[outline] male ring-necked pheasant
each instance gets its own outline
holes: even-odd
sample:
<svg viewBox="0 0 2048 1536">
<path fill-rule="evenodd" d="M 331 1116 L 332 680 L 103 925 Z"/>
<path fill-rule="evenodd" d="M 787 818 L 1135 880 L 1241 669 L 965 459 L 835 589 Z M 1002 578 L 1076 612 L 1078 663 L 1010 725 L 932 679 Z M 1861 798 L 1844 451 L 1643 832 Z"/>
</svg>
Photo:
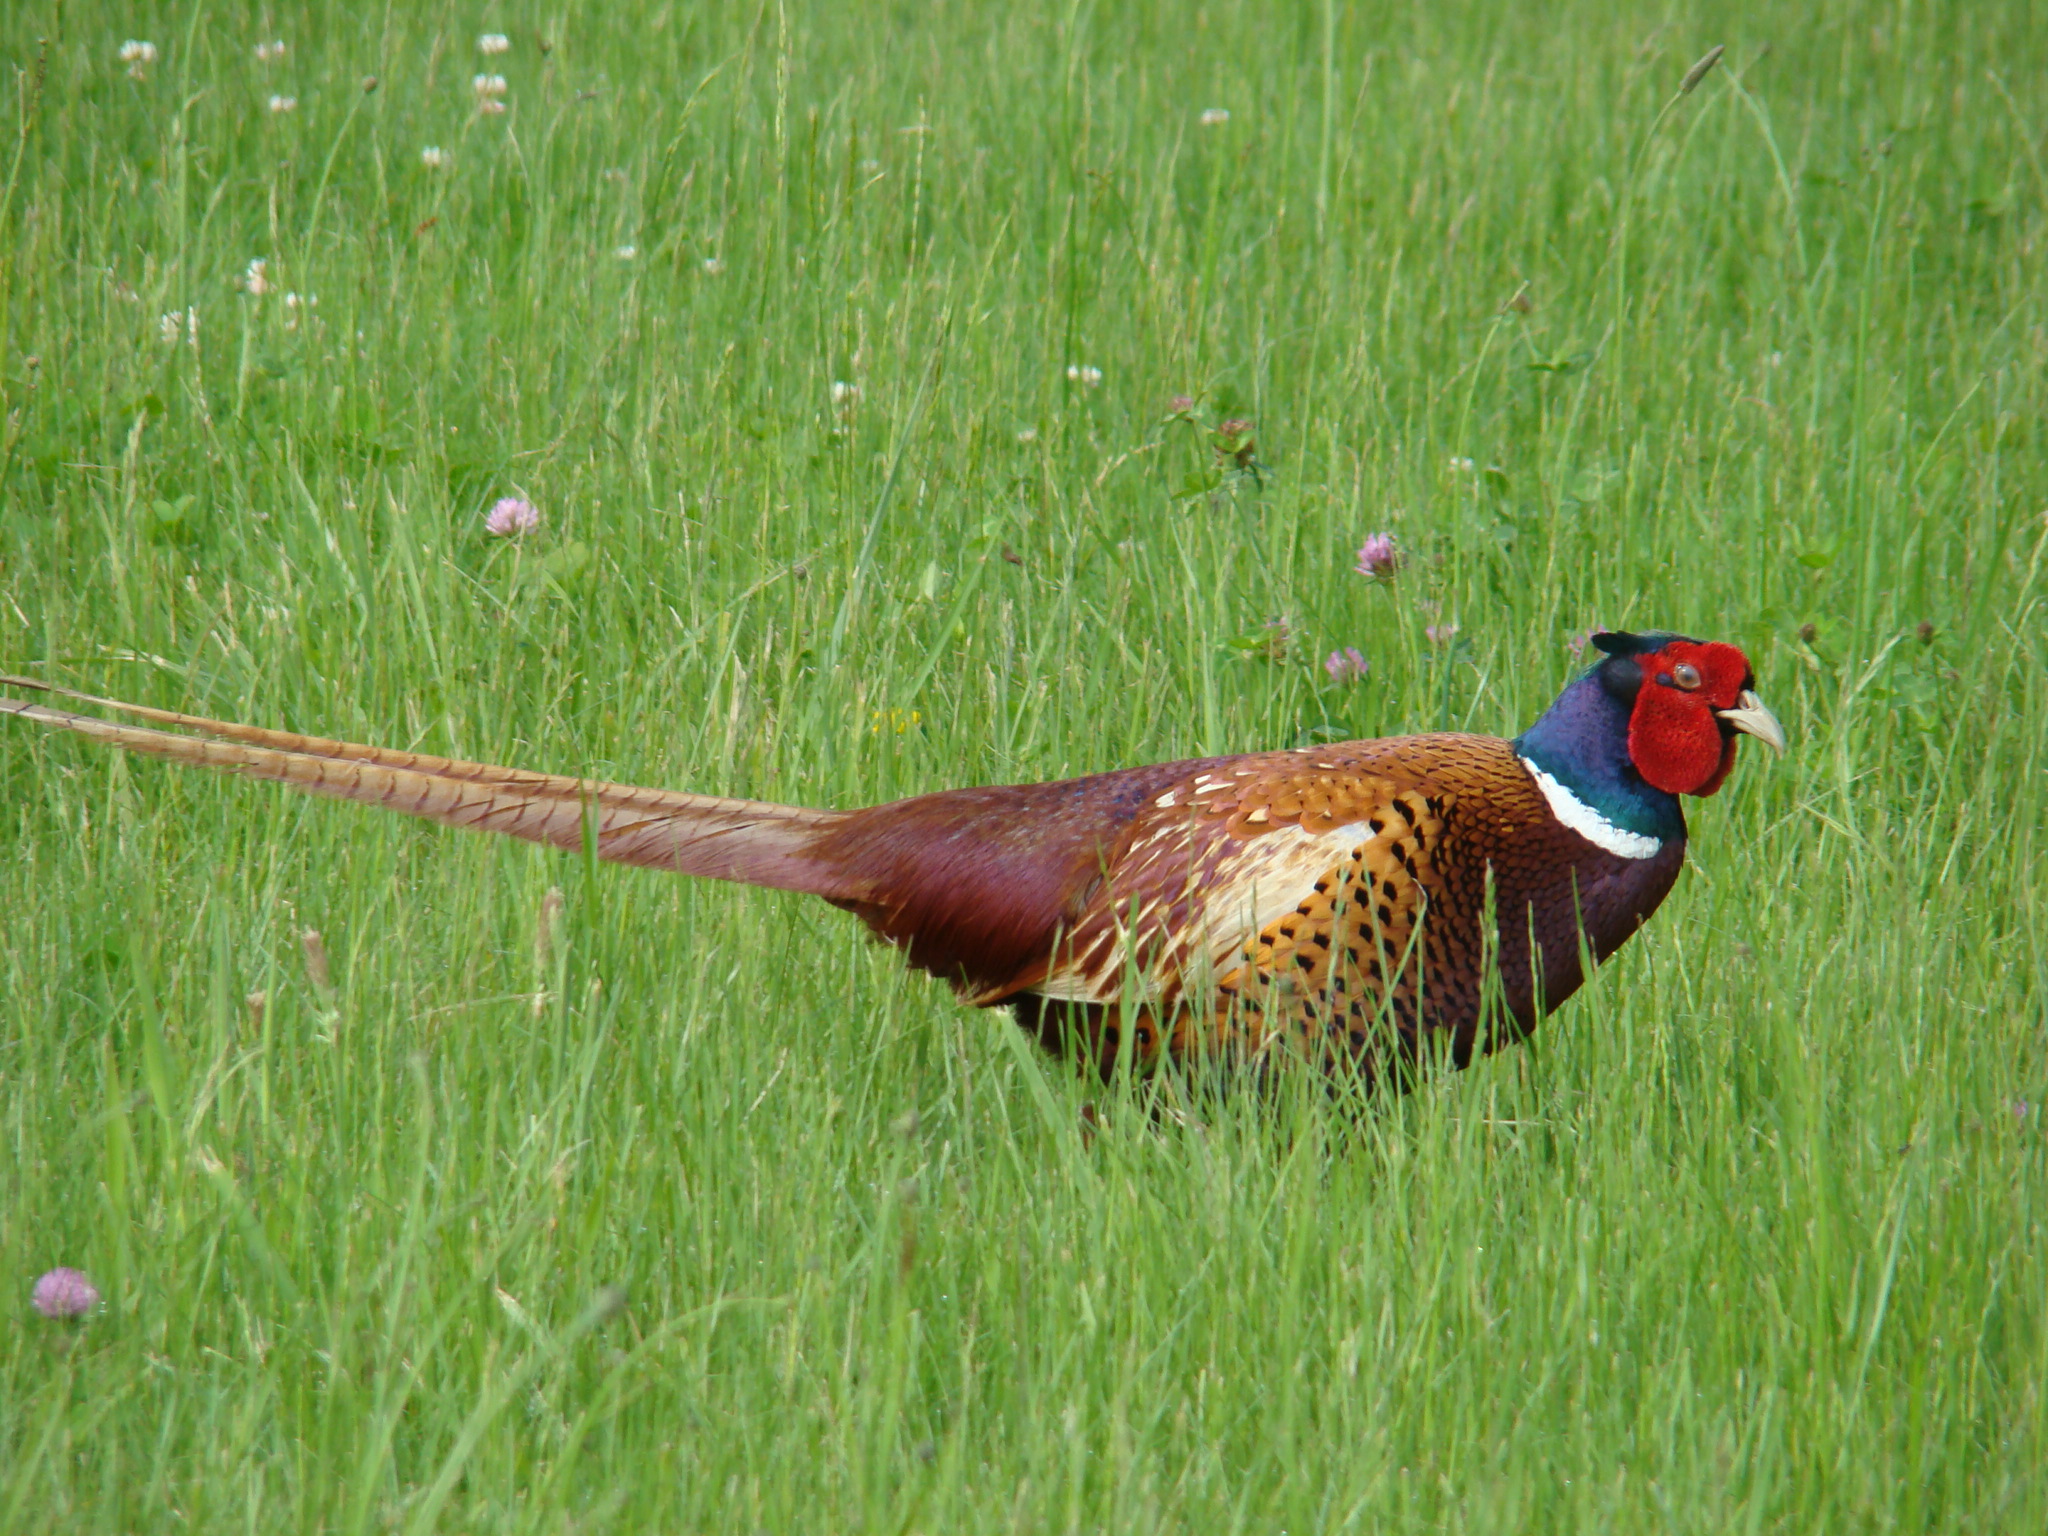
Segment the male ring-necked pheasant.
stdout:
<svg viewBox="0 0 2048 1536">
<path fill-rule="evenodd" d="M 1714 794 L 1731 768 L 1740 732 L 1783 750 L 1783 729 L 1754 693 L 1750 663 L 1736 647 L 1664 633 L 1594 635 L 1603 656 L 1517 739 L 1443 733 L 1176 762 L 1051 783 L 952 790 L 853 811 L 828 811 L 616 785 L 383 750 L 128 705 L 13 679 L 176 729 L 126 725 L 19 701 L 0 699 L 0 711 L 146 754 L 274 780 L 308 792 L 576 850 L 590 837 L 606 860 L 814 894 L 848 910 L 975 1006 L 1005 1004 L 1050 1047 L 1075 1043 L 1107 1073 L 1120 1057 L 1247 1057 L 1282 1043 L 1372 1076 L 1438 1040 L 1460 1066 L 1476 1049 L 1525 1032 L 1581 985 L 1583 955 L 1604 960 L 1656 910 L 1682 866 L 1687 833 L 1679 796 Z M 1500 1017 L 1490 1025 L 1483 999 L 1497 972 Z"/>
</svg>

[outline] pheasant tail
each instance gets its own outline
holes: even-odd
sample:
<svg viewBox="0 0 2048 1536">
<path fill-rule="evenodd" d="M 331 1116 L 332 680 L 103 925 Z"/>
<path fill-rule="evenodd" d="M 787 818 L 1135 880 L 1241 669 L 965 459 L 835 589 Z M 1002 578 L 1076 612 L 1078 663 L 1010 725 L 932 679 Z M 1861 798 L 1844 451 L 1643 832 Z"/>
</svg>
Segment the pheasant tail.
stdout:
<svg viewBox="0 0 2048 1536">
<path fill-rule="evenodd" d="M 865 887 L 838 860 L 821 856 L 820 843 L 845 819 L 842 813 L 543 774 L 259 728 L 113 701 L 16 677 L 0 677 L 0 684 L 66 697 L 155 723 L 147 726 L 118 723 L 26 701 L 0 698 L 0 712 L 145 755 L 281 783 L 310 794 L 366 804 L 452 826 L 499 833 L 564 849 L 579 850 L 590 836 L 599 857 L 611 862 L 803 892 L 843 902 L 862 901 Z"/>
</svg>

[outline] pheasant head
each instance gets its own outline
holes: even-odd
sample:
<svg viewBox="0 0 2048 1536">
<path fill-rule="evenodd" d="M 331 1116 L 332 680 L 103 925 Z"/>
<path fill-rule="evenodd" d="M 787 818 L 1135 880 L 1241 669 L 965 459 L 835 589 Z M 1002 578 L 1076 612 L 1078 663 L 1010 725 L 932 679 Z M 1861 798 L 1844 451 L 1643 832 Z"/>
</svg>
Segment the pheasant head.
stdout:
<svg viewBox="0 0 2048 1536">
<path fill-rule="evenodd" d="M 1738 737 L 1751 734 L 1779 753 L 1787 745 L 1783 728 L 1755 693 L 1753 668 L 1738 647 L 1664 632 L 1606 632 L 1591 637 L 1604 657 L 1569 686 L 1548 711 L 1514 743 L 1517 753 L 1538 775 L 1559 816 L 1602 843 L 1662 842 L 1685 833 L 1678 795 L 1712 796 L 1734 765 Z"/>
</svg>

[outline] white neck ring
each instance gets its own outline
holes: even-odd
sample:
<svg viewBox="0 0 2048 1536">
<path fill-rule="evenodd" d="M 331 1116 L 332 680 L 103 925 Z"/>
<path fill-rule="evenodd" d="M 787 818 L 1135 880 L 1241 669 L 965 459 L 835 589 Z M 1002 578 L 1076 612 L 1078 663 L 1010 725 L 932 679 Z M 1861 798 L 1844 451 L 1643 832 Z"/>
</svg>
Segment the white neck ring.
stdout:
<svg viewBox="0 0 2048 1536">
<path fill-rule="evenodd" d="M 1658 853 L 1663 845 L 1659 839 L 1618 827 L 1581 799 L 1557 779 L 1524 756 L 1520 760 L 1529 772 L 1558 821 L 1607 853 L 1632 860 L 1646 859 Z"/>
</svg>

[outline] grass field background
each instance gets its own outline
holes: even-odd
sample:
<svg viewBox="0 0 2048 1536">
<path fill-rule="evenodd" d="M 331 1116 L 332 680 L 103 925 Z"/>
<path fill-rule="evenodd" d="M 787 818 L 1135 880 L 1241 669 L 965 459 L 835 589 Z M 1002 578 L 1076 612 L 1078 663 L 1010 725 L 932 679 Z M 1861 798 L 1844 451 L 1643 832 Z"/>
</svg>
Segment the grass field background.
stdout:
<svg viewBox="0 0 2048 1536">
<path fill-rule="evenodd" d="M 163 706 L 538 768 L 833 806 L 1182 756 L 1450 726 L 1513 734 L 1559 689 L 1589 626 L 1671 627 L 1743 644 L 1795 744 L 1693 810 L 1693 865 L 1651 928 L 1526 1047 L 1350 1120 L 1303 1092 L 1176 1129 L 1036 1058 L 816 902 L 609 868 L 112 755 L 7 724 L 0 747 L 0 1530 L 2042 1531 L 2048 1521 L 2048 1273 L 2042 896 L 2048 27 L 2013 4 L 1177 6 L 118 7 L 82 0 L 0 15 L 0 666 Z M 30 1311 L 33 1277 L 58 1263 L 92 1274 L 106 1304 L 75 1326 Z M 1354 575 L 1352 550 L 1384 529 L 1409 556 L 1391 584 Z M 1250 421 L 1261 474 L 1218 465 L 1223 419 Z M 534 532 L 492 539 L 483 514 L 512 494 L 538 507 Z M 1319 658 L 1350 645 L 1370 678 L 1333 683 Z M 565 893 L 556 944 L 537 946 L 548 888 Z M 478 112 L 477 73 L 504 76 L 503 113 Z M 1681 100 L 1686 69 L 1717 42 L 1727 55 Z"/>
</svg>

